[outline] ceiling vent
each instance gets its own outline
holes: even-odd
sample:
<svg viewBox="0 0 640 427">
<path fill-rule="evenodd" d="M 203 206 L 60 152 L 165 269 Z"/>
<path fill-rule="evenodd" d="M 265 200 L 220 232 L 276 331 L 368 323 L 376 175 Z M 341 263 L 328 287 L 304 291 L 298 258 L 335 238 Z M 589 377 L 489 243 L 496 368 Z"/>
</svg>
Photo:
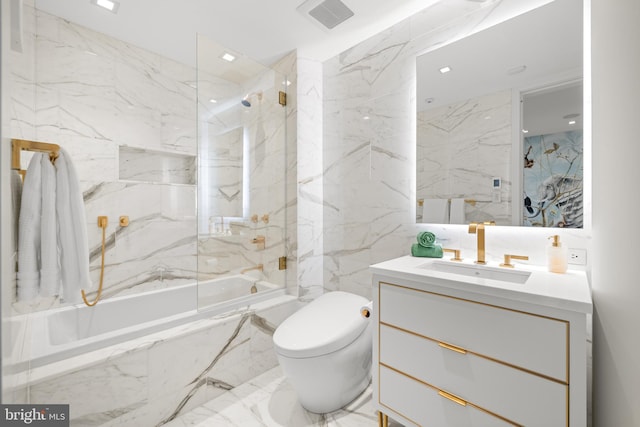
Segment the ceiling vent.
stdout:
<svg viewBox="0 0 640 427">
<path fill-rule="evenodd" d="M 323 25 L 326 29 L 332 29 L 354 15 L 354 12 L 347 7 L 341 0 L 307 0 L 296 9 L 301 13 L 310 16 Z"/>
</svg>

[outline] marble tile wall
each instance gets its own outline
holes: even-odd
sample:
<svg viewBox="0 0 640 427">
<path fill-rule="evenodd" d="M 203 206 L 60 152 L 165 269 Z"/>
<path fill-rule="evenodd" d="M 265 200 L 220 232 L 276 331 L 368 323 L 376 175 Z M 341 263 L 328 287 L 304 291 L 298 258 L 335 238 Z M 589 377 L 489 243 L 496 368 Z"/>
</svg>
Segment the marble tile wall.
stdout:
<svg viewBox="0 0 640 427">
<path fill-rule="evenodd" d="M 445 246 L 462 249 L 464 258 L 475 257 L 475 236 L 467 233 L 467 227 L 459 225 L 433 226 L 415 223 L 416 201 L 416 142 L 415 59 L 418 55 L 507 18 L 503 12 L 508 9 L 511 17 L 545 2 L 511 2 L 503 0 L 481 3 L 462 1 L 440 2 L 323 63 L 323 145 L 322 149 L 323 227 L 323 283 L 326 290 L 339 289 L 370 297 L 371 276 L 367 268 L 370 264 L 408 254 L 418 231 L 431 229 Z M 520 227 L 495 227 L 485 233 L 488 260 L 499 260 L 504 253 L 529 254 L 531 264 L 545 264 L 545 250 L 549 230 L 525 230 Z M 569 247 L 587 248 L 590 237 L 585 232 L 553 229 Z"/>
<path fill-rule="evenodd" d="M 258 224 L 242 220 L 234 225 L 247 233 L 240 242 L 235 234 L 216 241 L 198 241 L 195 182 L 196 132 L 196 70 L 34 9 L 27 0 L 25 7 L 25 52 L 15 54 L 10 69 L 10 137 L 56 142 L 67 150 L 75 163 L 84 193 L 92 271 L 96 285 L 99 272 L 101 233 L 95 222 L 98 215 L 108 215 L 104 298 L 142 292 L 194 281 L 198 276 L 198 260 L 203 261 L 204 273 L 221 266 L 197 255 L 211 243 L 215 254 L 225 253 L 226 271 L 264 263 L 268 280 L 279 283 L 289 282 L 295 292 L 296 192 L 296 151 L 295 124 L 296 117 L 295 96 L 290 97 L 287 109 L 276 104 L 250 117 L 249 133 L 254 136 L 250 177 L 256 197 L 251 199 L 251 211 L 261 216 Z M 198 335 L 181 338 L 177 348 L 159 341 L 133 352 L 106 355 L 106 360 L 96 365 L 75 368 L 58 377 L 46 371 L 47 379 L 30 384 L 27 390 L 18 390 L 13 382 L 3 377 L 3 388 L 14 388 L 4 402 L 39 401 L 73 403 L 77 425 L 142 425 L 154 425 L 182 410 L 212 397 L 212 392 L 246 380 L 276 365 L 270 337 L 273 327 L 297 308 L 290 305 L 270 318 L 249 314 L 238 317 L 221 316 L 218 327 Z M 175 364 L 202 368 L 209 354 L 197 346 L 231 336 L 232 344 L 218 348 L 220 380 L 202 376 L 197 387 L 189 384 L 195 378 L 165 379 L 170 374 L 181 375 Z M 295 93 L 295 54 L 283 58 L 264 78 L 270 79 L 271 99 L 277 99 L 278 88 L 287 86 L 285 75 Z M 20 313 L 59 305 L 59 301 L 43 300 L 37 305 L 13 303 L 12 310 Z M 250 240 L 256 234 L 266 234 L 266 251 L 257 250 Z M 185 344 L 193 347 L 192 356 L 203 363 L 179 359 Z M 277 256 L 287 255 L 290 268 L 279 272 Z M 126 214 L 130 221 L 127 227 L 118 226 L 118 217 Z M 171 170 L 157 169 L 157 164 L 171 162 Z M 27 358 L 30 336 L 22 338 Z M 281 116 L 278 122 L 269 122 L 275 114 Z M 28 163 L 29 154 L 25 152 L 22 163 Z M 23 374 L 33 379 L 34 371 Z M 162 383 L 170 380 L 172 388 Z"/>
<path fill-rule="evenodd" d="M 46 404 L 59 403 L 70 404 L 71 426 L 159 426 L 276 366 L 277 360 L 272 344 L 272 335 L 276 327 L 300 306 L 295 297 L 286 295 L 268 301 L 245 307 L 234 312 L 202 320 L 113 346 L 58 363 L 54 366 L 46 366 L 32 370 L 27 378 L 26 392 L 16 388 L 13 393 L 17 396 L 28 394 L 29 402 Z"/>
<path fill-rule="evenodd" d="M 104 297 L 144 291 L 194 281 L 196 276 L 195 167 L 196 144 L 195 113 L 195 69 L 37 10 L 27 4 L 24 10 L 25 22 L 32 23 L 25 28 L 26 47 L 20 57 L 28 66 L 18 69 L 11 77 L 17 90 L 12 94 L 12 137 L 57 143 L 66 149 L 75 164 L 84 194 L 91 259 L 91 273 L 96 289 L 99 280 L 101 231 L 97 225 L 97 215 L 108 215 Z M 137 175 L 130 172 L 131 152 L 153 152 L 156 158 L 183 159 L 173 163 L 174 170 L 158 170 L 164 160 L 136 162 Z M 120 227 L 117 222 L 120 215 L 129 216 L 129 227 Z M 33 309 L 16 303 L 13 307 L 19 311 Z M 167 173 L 173 174 L 173 178 L 166 179 Z"/>
<path fill-rule="evenodd" d="M 511 126 L 512 106 L 512 98 L 511 91 L 507 90 L 436 108 L 429 109 L 418 112 L 416 123 L 417 146 L 416 155 L 416 194 L 418 199 L 434 198 L 439 199 L 465 198 L 474 200 L 476 204 L 464 203 L 466 221 L 482 221 L 493 220 L 499 225 L 508 225 L 512 224 L 511 199 L 511 146 L 512 130 Z M 492 202 L 493 192 L 492 177 L 501 177 L 500 202 Z"/>
<path fill-rule="evenodd" d="M 298 269 L 297 280 L 300 296 L 310 299 L 322 293 L 324 284 L 324 262 L 323 195 L 323 110 L 322 98 L 323 94 L 322 64 L 314 59 L 298 57 L 297 68 L 298 83 L 297 88 L 297 122 L 292 126 L 297 132 L 298 145 L 297 156 L 297 181 L 294 187 L 297 192 L 297 265 Z"/>
</svg>

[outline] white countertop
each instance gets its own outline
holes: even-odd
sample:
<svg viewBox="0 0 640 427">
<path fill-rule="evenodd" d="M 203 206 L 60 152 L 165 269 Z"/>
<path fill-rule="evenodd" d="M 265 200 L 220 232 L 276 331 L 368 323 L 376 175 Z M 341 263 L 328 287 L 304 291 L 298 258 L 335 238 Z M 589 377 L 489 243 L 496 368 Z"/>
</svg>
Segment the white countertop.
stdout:
<svg viewBox="0 0 640 427">
<path fill-rule="evenodd" d="M 592 313 L 592 303 L 591 292 L 585 271 L 568 270 L 565 274 L 552 273 L 547 271 L 546 267 L 520 264 L 509 271 L 527 271 L 532 273 L 525 283 L 521 284 L 504 281 L 481 278 L 440 271 L 429 267 L 435 262 L 440 263 L 447 262 L 471 266 L 475 266 L 472 261 L 454 262 L 444 258 L 439 259 L 408 256 L 398 258 L 375 264 L 369 267 L 373 274 L 419 282 L 431 279 L 429 283 L 469 292 L 519 301 L 590 314 Z M 496 268 L 498 264 L 492 264 L 486 266 Z"/>
</svg>

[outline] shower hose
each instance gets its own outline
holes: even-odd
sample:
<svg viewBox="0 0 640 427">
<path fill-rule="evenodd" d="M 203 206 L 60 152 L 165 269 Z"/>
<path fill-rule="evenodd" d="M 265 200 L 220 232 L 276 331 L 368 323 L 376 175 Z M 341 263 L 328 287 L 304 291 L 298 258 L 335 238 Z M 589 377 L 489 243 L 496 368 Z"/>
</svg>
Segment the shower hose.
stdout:
<svg viewBox="0 0 640 427">
<path fill-rule="evenodd" d="M 88 306 L 95 306 L 100 299 L 103 287 L 104 272 L 105 260 L 105 248 L 106 230 L 108 221 L 106 216 L 98 216 L 98 226 L 102 228 L 102 235 L 101 258 L 101 269 L 100 276 L 99 285 L 95 300 L 93 302 L 89 302 L 86 297 L 84 289 L 81 290 L 82 296 L 84 303 Z"/>
</svg>

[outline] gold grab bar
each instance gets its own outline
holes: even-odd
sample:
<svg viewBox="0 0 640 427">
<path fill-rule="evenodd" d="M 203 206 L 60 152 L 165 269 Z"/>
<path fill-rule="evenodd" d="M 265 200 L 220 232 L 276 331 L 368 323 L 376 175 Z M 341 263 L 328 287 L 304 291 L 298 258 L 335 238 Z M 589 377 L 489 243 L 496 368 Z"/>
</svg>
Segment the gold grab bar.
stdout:
<svg viewBox="0 0 640 427">
<path fill-rule="evenodd" d="M 106 230 L 108 223 L 108 216 L 98 216 L 98 226 L 102 228 L 101 270 L 100 276 L 99 287 L 97 292 L 96 299 L 92 302 L 88 301 L 84 290 L 85 289 L 81 290 L 82 297 L 85 304 L 90 307 L 95 306 L 100 299 L 103 287 L 104 272 L 105 260 L 105 244 Z"/>
<path fill-rule="evenodd" d="M 26 171 L 21 168 L 21 158 L 20 154 L 22 150 L 36 152 L 49 153 L 50 160 L 54 164 L 59 154 L 60 146 L 56 144 L 18 139 L 12 139 L 12 169 L 17 170 L 24 180 L 24 178 Z"/>
<path fill-rule="evenodd" d="M 464 198 L 464 202 L 472 206 L 476 206 L 477 203 L 491 203 L 491 201 L 487 200 L 466 199 L 465 199 Z M 417 205 L 421 207 L 424 206 L 424 200 L 422 197 L 421 199 L 417 199 Z M 451 202 L 451 200 L 449 197 L 448 201 Z"/>
</svg>

